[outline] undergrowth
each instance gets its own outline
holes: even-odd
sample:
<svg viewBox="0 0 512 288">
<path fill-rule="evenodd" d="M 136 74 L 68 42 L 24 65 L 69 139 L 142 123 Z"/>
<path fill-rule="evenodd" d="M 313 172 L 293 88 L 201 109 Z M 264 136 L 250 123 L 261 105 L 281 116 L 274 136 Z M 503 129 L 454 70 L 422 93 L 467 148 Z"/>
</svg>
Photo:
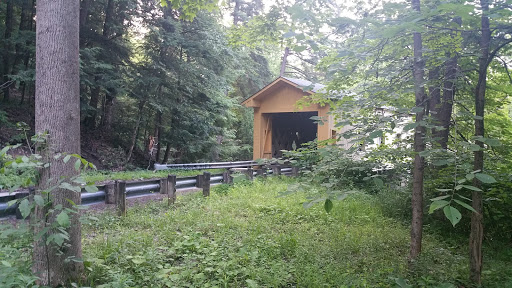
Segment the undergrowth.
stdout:
<svg viewBox="0 0 512 288">
<path fill-rule="evenodd" d="M 376 197 L 370 195 L 358 194 L 336 204 L 329 215 L 319 205 L 305 210 L 302 205 L 304 195 L 297 194 L 276 198 L 278 192 L 285 191 L 291 180 L 267 179 L 238 183 L 233 187 L 221 185 L 214 188 L 210 197 L 205 200 L 200 193 L 179 197 L 176 205 L 170 208 L 161 202 L 131 208 L 124 220 L 110 214 L 101 215 L 99 222 L 84 227 L 84 251 L 88 273 L 87 285 L 102 287 L 389 287 L 405 284 L 415 287 L 454 287 L 465 282 L 467 278 L 467 259 L 463 252 L 446 244 L 437 236 L 425 235 L 422 256 L 411 272 L 406 270 L 406 261 L 409 245 L 409 229 L 400 222 L 384 216 Z M 504 287 L 511 281 L 506 266 L 507 261 L 503 257 L 490 266 L 502 267 L 488 275 L 485 287 Z"/>
<path fill-rule="evenodd" d="M 379 197 L 362 193 L 354 194 L 342 201 L 336 202 L 331 212 L 327 214 L 321 204 L 305 210 L 301 204 L 305 199 L 305 194 L 297 193 L 282 197 L 276 196 L 295 180 L 283 178 L 258 179 L 253 182 L 241 181 L 232 186 L 220 185 L 214 187 L 209 198 L 202 197 L 201 192 L 179 196 L 176 205 L 169 207 L 165 202 L 152 202 L 130 208 L 124 219 L 107 212 L 97 215 L 98 220 L 83 226 L 83 248 L 86 270 L 86 278 L 72 287 L 324 287 L 467 287 L 468 261 L 464 237 L 454 237 L 447 239 L 428 226 L 424 235 L 422 255 L 411 270 L 407 269 L 406 263 L 409 247 L 409 229 L 406 223 L 390 216 Z M 0 287 L 33 287 L 35 279 L 30 273 L 30 259 L 32 244 L 28 236 L 30 229 L 11 229 L 9 224 L 0 228 Z M 510 262 L 512 251 L 509 246 L 493 244 L 485 246 L 484 256 L 483 287 L 512 287 L 512 269 Z"/>
</svg>

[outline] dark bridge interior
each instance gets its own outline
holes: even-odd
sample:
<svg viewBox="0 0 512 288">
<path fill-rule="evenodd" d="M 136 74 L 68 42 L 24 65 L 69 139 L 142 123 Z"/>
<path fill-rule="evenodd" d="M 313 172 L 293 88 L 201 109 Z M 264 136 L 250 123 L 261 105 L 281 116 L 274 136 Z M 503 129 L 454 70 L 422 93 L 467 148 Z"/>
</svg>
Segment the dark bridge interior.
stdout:
<svg viewBox="0 0 512 288">
<path fill-rule="evenodd" d="M 317 112 L 293 112 L 289 113 L 275 113 L 271 114 L 272 120 L 272 158 L 278 158 L 283 156 L 281 150 L 293 150 L 293 142 L 298 149 L 302 144 L 313 140 L 317 138 L 317 124 L 312 121 L 310 117 L 319 115 Z"/>
</svg>

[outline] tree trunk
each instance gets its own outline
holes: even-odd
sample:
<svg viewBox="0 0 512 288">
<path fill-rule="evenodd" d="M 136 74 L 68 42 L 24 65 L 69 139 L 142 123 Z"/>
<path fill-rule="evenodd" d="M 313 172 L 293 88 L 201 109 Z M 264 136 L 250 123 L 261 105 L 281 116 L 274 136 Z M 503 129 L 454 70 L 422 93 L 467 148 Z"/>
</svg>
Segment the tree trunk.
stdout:
<svg viewBox="0 0 512 288">
<path fill-rule="evenodd" d="M 161 162 L 164 164 L 166 164 L 168 162 L 170 155 L 171 144 L 172 143 L 168 142 L 167 141 L 166 148 L 163 161 Z"/>
<path fill-rule="evenodd" d="M 96 85 L 91 91 L 91 97 L 89 102 L 89 106 L 93 109 L 88 114 L 85 119 L 84 122 L 85 127 L 92 130 L 94 129 L 96 125 L 97 111 L 98 107 L 101 88 L 96 83 Z M 95 77 L 95 82 L 99 81 L 98 77 Z"/>
<path fill-rule="evenodd" d="M 418 125 L 415 130 L 414 141 L 414 147 L 415 155 L 413 171 L 413 187 L 411 203 L 412 209 L 411 238 L 409 260 L 411 262 L 415 260 L 421 251 L 422 243 L 423 208 L 423 185 L 424 163 L 424 158 L 418 154 L 424 150 L 425 146 L 423 138 L 425 134 L 425 127 Z M 424 77 L 424 61 L 422 58 L 422 37 L 420 32 L 413 32 L 414 48 L 414 68 L 413 66 L 415 93 L 415 102 L 417 107 L 423 107 L 422 110 L 416 113 L 416 123 L 420 123 L 424 119 L 426 105 L 425 93 L 423 85 Z M 412 7 L 419 15 L 420 9 L 420 0 L 412 0 Z"/>
<path fill-rule="evenodd" d="M 429 90 L 428 107 L 427 116 L 430 113 L 434 119 L 435 125 L 439 125 L 436 117 L 440 106 L 441 100 L 440 81 L 439 77 L 440 73 L 441 66 L 436 66 L 429 70 L 428 76 L 429 80 Z M 431 130 L 434 135 L 436 132 L 435 128 Z"/>
<path fill-rule="evenodd" d="M 133 134 L 132 135 L 131 143 L 130 147 L 125 164 L 125 165 L 129 163 L 130 162 L 133 151 L 136 144 L 137 137 L 140 124 L 142 117 L 142 112 L 144 108 L 145 102 L 146 101 L 140 101 L 139 103 L 139 107 L 138 116 Z"/>
<path fill-rule="evenodd" d="M 286 47 L 284 51 L 284 53 L 281 65 L 280 72 L 280 77 L 284 77 L 286 71 L 287 59 L 287 58 L 289 54 L 289 47 Z"/>
<path fill-rule="evenodd" d="M 484 125 L 484 115 L 487 71 L 491 34 L 488 15 L 489 5 L 488 0 L 481 0 L 480 3 L 482 9 L 481 24 L 482 32 L 480 42 L 479 77 L 475 92 L 475 127 L 475 137 L 483 137 L 485 132 Z M 469 245 L 470 251 L 470 280 L 477 285 L 481 285 L 482 257 L 483 225 L 482 204 L 482 192 L 472 191 L 472 207 L 477 211 L 472 213 L 471 220 L 471 228 Z M 475 142 L 482 148 L 474 153 L 474 171 L 478 170 L 483 171 L 484 165 L 484 153 L 483 151 L 484 143 L 480 141 Z M 481 183 L 478 179 L 474 178 L 473 183 L 475 187 L 481 187 Z"/>
<path fill-rule="evenodd" d="M 19 33 L 22 33 L 24 31 L 30 31 L 31 27 L 31 23 L 32 19 L 30 18 L 31 14 L 32 6 L 32 0 L 23 0 L 21 9 L 19 29 Z M 15 47 L 16 55 L 13 66 L 13 70 L 12 75 L 17 73 L 18 67 L 22 62 L 26 53 L 27 47 L 23 47 L 22 43 L 17 43 Z M 26 41 L 26 46 L 30 45 L 30 41 Z"/>
<path fill-rule="evenodd" d="M 79 174 L 74 168 L 74 161 L 55 160 L 53 156 L 58 153 L 80 153 L 79 60 L 79 0 L 37 0 L 36 54 L 36 103 L 35 107 L 36 133 L 49 132 L 47 142 L 42 153 L 45 160 L 49 162 L 50 166 L 41 170 L 41 176 L 37 193 L 41 196 L 41 190 L 55 185 L 62 177 L 66 178 Z M 59 254 L 53 244 L 46 245 L 46 236 L 34 243 L 33 264 L 33 270 L 40 279 L 39 284 L 53 286 L 67 286 L 69 282 L 79 280 L 83 270 L 83 263 L 68 260 L 75 257 L 82 258 L 81 239 L 81 228 L 78 215 L 71 214 L 71 226 L 67 230 L 69 235 L 68 246 L 64 247 Z M 80 193 L 73 192 L 65 189 L 55 189 L 48 196 L 53 208 L 60 204 L 65 208 L 71 208 L 70 200 L 79 205 L 81 201 Z M 46 224 L 46 227 L 55 221 L 56 214 L 46 214 L 42 209 L 35 212 L 38 222 L 33 232 L 37 235 Z"/>
<path fill-rule="evenodd" d="M 107 38 L 110 36 L 112 23 L 113 19 L 114 9 L 114 1 L 112 0 L 108 0 L 105 12 L 105 19 L 103 27 L 103 36 Z"/>
<path fill-rule="evenodd" d="M 7 103 L 10 99 L 10 94 L 9 85 L 6 84 L 9 80 L 8 76 L 10 73 L 10 61 L 11 48 L 10 39 L 12 34 L 13 26 L 13 0 L 6 0 L 6 7 L 5 26 L 5 30 L 4 34 L 5 44 L 3 59 L 3 81 L 5 86 L 3 90 L 3 96 L 4 94 L 3 101 Z"/>
<path fill-rule="evenodd" d="M 235 2 L 235 4 L 233 14 L 233 23 L 236 27 L 240 21 L 240 12 L 241 8 L 240 1 L 242 0 L 234 0 Z"/>
<path fill-rule="evenodd" d="M 160 111 L 158 111 L 156 116 L 155 131 L 155 137 L 157 140 L 157 149 L 155 159 L 155 163 L 159 163 L 161 153 L 162 127 L 162 112 Z"/>
<path fill-rule="evenodd" d="M 105 95 L 105 101 L 103 109 L 102 128 L 104 134 L 108 137 L 110 137 L 111 133 L 113 118 L 114 109 L 115 101 L 115 97 L 108 90 Z"/>
</svg>

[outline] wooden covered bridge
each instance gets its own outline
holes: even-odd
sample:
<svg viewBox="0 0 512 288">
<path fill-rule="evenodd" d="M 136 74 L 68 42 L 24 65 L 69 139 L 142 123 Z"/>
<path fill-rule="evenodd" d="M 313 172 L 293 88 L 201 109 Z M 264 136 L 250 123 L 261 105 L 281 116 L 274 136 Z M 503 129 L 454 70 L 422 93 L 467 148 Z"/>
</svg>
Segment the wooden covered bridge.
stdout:
<svg viewBox="0 0 512 288">
<path fill-rule="evenodd" d="M 314 83 L 304 80 L 285 77 L 280 77 L 244 101 L 243 100 L 242 105 L 254 108 L 254 116 L 253 153 L 253 159 L 268 158 L 266 159 L 282 157 L 281 150 L 292 150 L 294 142 L 297 148 L 302 144 L 317 139 L 320 141 L 329 139 L 336 135 L 332 116 L 328 115 L 330 107 L 327 105 L 322 106 L 317 104 L 313 104 L 307 107 L 302 107 L 299 112 L 296 106 L 297 101 L 301 99 L 305 96 L 309 96 L 324 89 L 324 85 Z M 323 125 L 316 124 L 311 118 L 313 116 L 318 116 L 324 119 Z M 312 88 L 305 91 L 305 87 Z"/>
</svg>

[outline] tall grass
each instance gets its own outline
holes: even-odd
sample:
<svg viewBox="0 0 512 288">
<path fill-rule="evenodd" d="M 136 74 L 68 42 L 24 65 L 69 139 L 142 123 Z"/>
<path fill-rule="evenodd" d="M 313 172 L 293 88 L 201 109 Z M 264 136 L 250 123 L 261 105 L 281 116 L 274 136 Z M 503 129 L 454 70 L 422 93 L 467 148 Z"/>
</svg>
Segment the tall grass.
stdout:
<svg viewBox="0 0 512 288">
<path fill-rule="evenodd" d="M 467 279 L 467 260 L 460 251 L 445 244 L 435 236 L 425 235 L 422 257 L 411 271 L 406 270 L 406 261 L 409 245 L 409 229 L 404 224 L 384 215 L 376 197 L 362 194 L 353 196 L 341 202 L 336 202 L 333 210 L 328 214 L 319 206 L 305 210 L 300 203 L 305 200 L 300 193 L 277 198 L 278 192 L 284 191 L 292 180 L 275 178 L 237 184 L 233 187 L 222 185 L 215 187 L 210 198 L 203 198 L 200 193 L 179 197 L 176 206 L 169 208 L 163 203 L 153 203 L 128 209 L 128 217 L 121 219 L 109 214 L 100 215 L 99 221 L 84 227 L 84 252 L 88 269 L 87 285 L 102 287 L 396 287 L 403 279 L 415 287 L 436 287 L 443 283 L 460 284 Z M 512 283 L 504 267 L 494 272 L 503 276 L 501 280 L 493 279 L 486 287 L 503 287 Z"/>
</svg>

